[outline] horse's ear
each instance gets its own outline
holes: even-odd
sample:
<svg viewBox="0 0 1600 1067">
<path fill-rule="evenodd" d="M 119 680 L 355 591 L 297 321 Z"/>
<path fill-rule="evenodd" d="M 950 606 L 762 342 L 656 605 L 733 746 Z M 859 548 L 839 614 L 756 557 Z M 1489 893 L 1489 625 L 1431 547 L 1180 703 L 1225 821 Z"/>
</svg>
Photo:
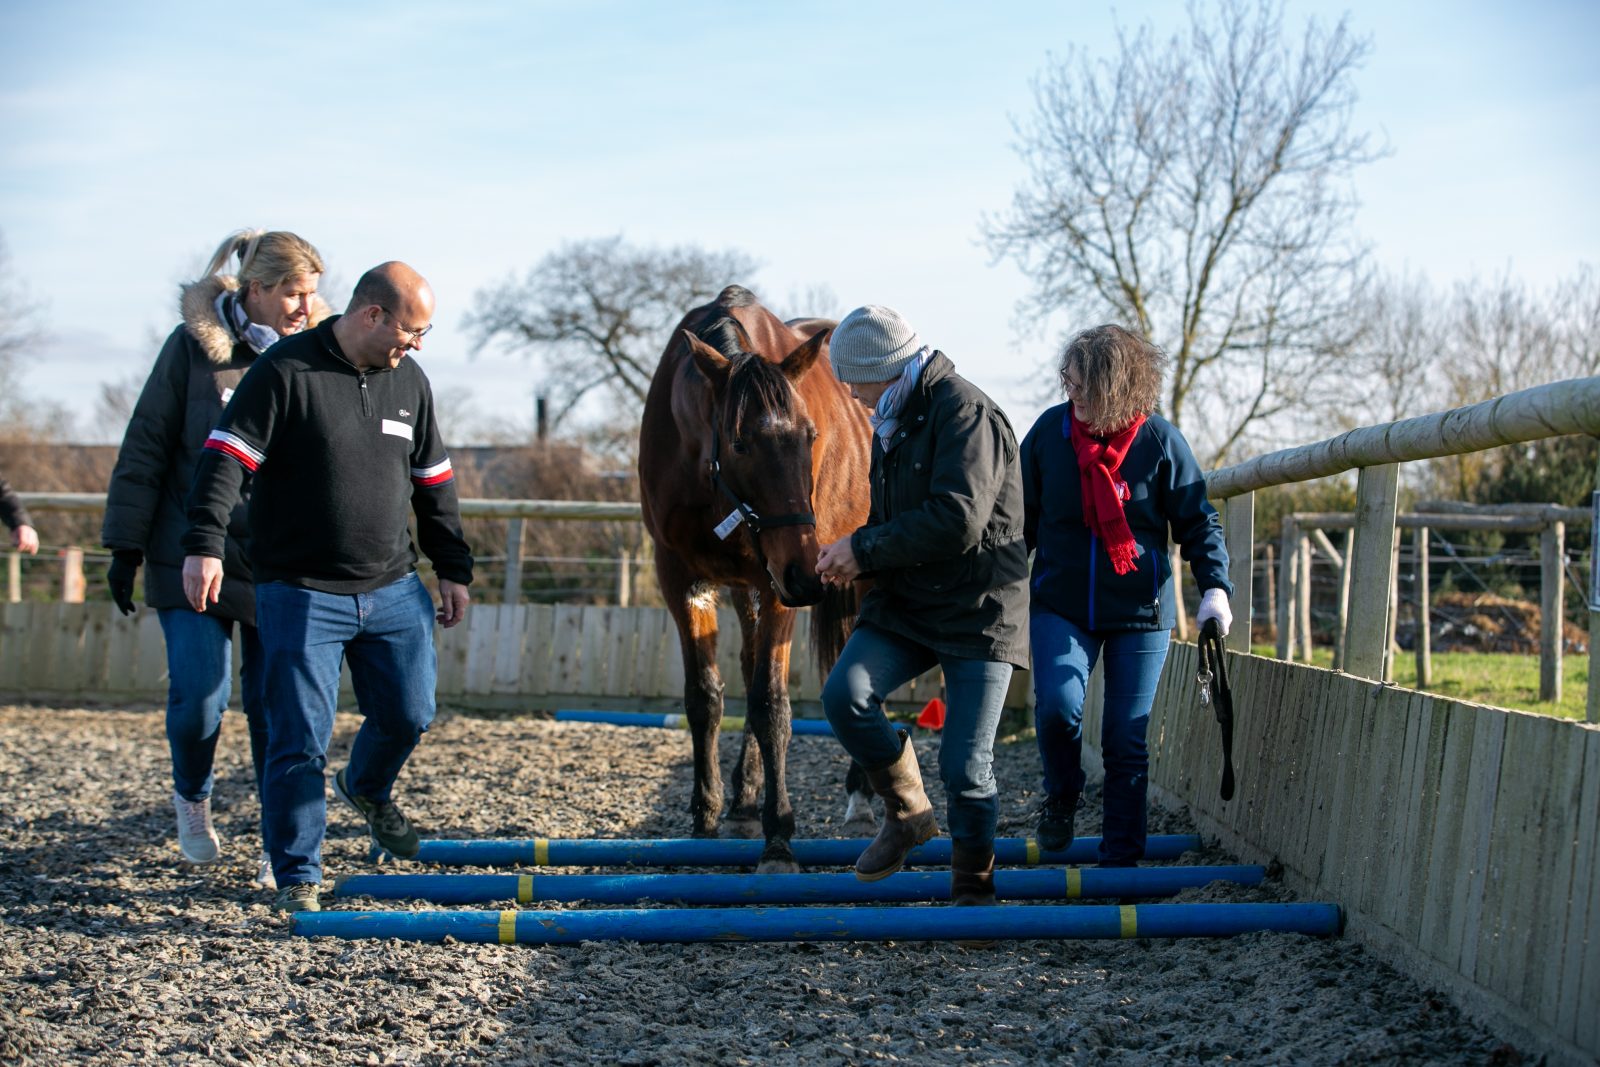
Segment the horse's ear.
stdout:
<svg viewBox="0 0 1600 1067">
<path fill-rule="evenodd" d="M 687 329 L 681 332 L 689 347 L 692 357 L 703 375 L 716 387 L 720 388 L 725 385 L 730 365 L 729 360 L 714 348 L 702 341 Z"/>
<path fill-rule="evenodd" d="M 828 329 L 818 332 L 788 355 L 781 364 L 781 368 L 786 377 L 791 383 L 798 384 L 815 363 L 830 338 L 832 330 Z"/>
</svg>

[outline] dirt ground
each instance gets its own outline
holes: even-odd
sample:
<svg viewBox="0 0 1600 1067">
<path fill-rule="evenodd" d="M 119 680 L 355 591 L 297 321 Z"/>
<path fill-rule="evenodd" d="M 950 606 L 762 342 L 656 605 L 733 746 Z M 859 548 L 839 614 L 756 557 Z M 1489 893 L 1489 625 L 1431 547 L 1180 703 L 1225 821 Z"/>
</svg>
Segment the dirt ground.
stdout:
<svg viewBox="0 0 1600 1067">
<path fill-rule="evenodd" d="M 225 860 L 201 869 L 181 863 L 173 837 L 169 773 L 161 712 L 0 707 L 0 1060 L 34 1063 L 310 1064 L 834 1064 L 1499 1063 L 1519 1063 L 1517 1053 L 1351 941 L 1270 933 L 1223 940 L 1013 942 L 982 951 L 935 943 L 503 946 L 291 938 L 252 881 L 260 842 L 241 717 L 227 716 L 215 800 Z M 446 837 L 685 837 L 689 829 L 690 740 L 680 732 L 446 714 L 433 727 L 402 777 L 396 796 L 427 835 Z M 843 759 L 832 738 L 796 737 L 790 782 L 801 836 L 834 836 L 843 817 Z M 999 746 L 1003 834 L 1026 834 L 1037 802 L 1038 756 L 1029 737 Z M 330 804 L 328 878 L 368 869 L 365 835 L 351 813 Z M 1187 900 L 1292 900 L 1280 885 L 1189 890 Z M 341 715 L 331 766 L 341 766 L 359 719 Z M 1152 833 L 1193 832 L 1182 813 L 1152 812 Z M 1100 801 L 1091 789 L 1078 831 L 1098 833 Z M 936 773 L 936 741 L 920 748 L 925 774 Z M 1182 862 L 1232 862 L 1213 849 Z M 723 741 L 725 779 L 736 746 Z"/>
</svg>

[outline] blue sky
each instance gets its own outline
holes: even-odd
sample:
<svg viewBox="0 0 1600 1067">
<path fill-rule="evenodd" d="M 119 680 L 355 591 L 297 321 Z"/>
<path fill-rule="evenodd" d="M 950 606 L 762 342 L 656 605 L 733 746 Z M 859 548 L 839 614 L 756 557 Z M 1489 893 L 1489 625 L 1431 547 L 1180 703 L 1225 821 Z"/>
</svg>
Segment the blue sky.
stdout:
<svg viewBox="0 0 1600 1067">
<path fill-rule="evenodd" d="M 1012 315 L 1027 283 L 1010 264 L 993 265 L 979 238 L 981 216 L 1003 210 L 1022 175 L 1010 122 L 1031 108 L 1030 79 L 1054 52 L 1112 50 L 1116 23 L 1150 22 L 1162 38 L 1186 25 L 1182 3 L 1006 3 L 384 3 L 239 5 L 67 3 L 0 4 L 0 222 L 16 271 L 41 305 L 50 339 L 30 362 L 24 386 L 79 413 L 87 437 L 116 440 L 122 428 L 91 425 L 99 382 L 144 373 L 175 318 L 175 284 L 193 277 L 222 235 L 245 224 L 294 230 L 318 245 L 331 267 L 326 292 L 339 305 L 360 270 L 389 257 L 409 260 L 435 284 L 439 325 L 420 356 L 437 388 L 469 402 L 475 415 L 527 421 L 539 372 L 525 357 L 473 352 L 460 322 L 478 292 L 566 241 L 621 233 L 631 242 L 741 248 L 765 264 L 749 284 L 784 312 L 839 312 L 866 301 L 894 305 L 1006 407 L 1021 433 L 1040 409 L 1038 368 L 1049 339 L 1016 337 Z M 1287 4 L 1287 23 L 1349 15 L 1375 48 L 1358 77 L 1357 125 L 1387 141 L 1393 153 L 1358 174 L 1359 228 L 1386 269 L 1421 271 L 1437 285 L 1510 271 L 1540 289 L 1600 258 L 1600 211 L 1592 186 L 1600 164 L 1600 81 L 1588 53 L 1600 39 L 1600 4 L 1578 3 Z M 787 307 L 794 294 L 822 284 L 838 296 L 835 309 Z"/>
</svg>

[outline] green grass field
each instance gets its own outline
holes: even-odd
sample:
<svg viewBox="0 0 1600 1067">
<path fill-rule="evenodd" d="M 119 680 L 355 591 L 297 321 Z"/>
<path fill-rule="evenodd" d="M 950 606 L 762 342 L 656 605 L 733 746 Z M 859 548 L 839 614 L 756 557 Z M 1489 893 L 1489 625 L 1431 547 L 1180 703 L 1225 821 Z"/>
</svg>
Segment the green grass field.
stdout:
<svg viewBox="0 0 1600 1067">
<path fill-rule="evenodd" d="M 1562 699 L 1558 702 L 1539 701 L 1539 658 L 1535 655 L 1454 652 L 1435 652 L 1432 656 L 1432 680 L 1426 691 L 1447 697 L 1583 721 L 1587 712 L 1588 654 L 1569 654 L 1563 657 Z M 1396 656 L 1394 682 L 1401 687 L 1416 688 L 1415 656 L 1404 649 Z M 1316 666 L 1332 667 L 1332 648 L 1317 646 L 1313 650 L 1313 661 Z M 1274 657 L 1274 646 L 1262 644 L 1253 646 L 1253 654 Z"/>
</svg>

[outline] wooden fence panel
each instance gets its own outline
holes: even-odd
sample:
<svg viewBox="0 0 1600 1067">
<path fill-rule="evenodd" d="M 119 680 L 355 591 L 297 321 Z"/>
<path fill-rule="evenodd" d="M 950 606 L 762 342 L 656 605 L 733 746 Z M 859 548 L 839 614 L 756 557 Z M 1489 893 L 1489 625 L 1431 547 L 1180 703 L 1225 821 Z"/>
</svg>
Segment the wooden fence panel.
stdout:
<svg viewBox="0 0 1600 1067">
<path fill-rule="evenodd" d="M 547 692 L 555 629 L 555 611 L 552 605 L 539 604 L 528 606 L 524 619 L 524 636 L 520 660 L 517 666 L 518 692 L 523 695 L 541 694 Z"/>
<path fill-rule="evenodd" d="M 1504 715 L 1484 715 L 1485 709 L 1474 707 L 1473 712 L 1478 719 L 1466 792 L 1470 801 L 1465 814 L 1469 848 L 1466 875 L 1475 889 L 1468 896 L 1462 916 L 1462 952 L 1459 965 L 1459 973 L 1480 982 L 1479 959 L 1484 917 L 1489 895 L 1499 892 L 1498 871 L 1491 865 L 1495 809 L 1499 796 L 1506 724 Z"/>
<path fill-rule="evenodd" d="M 1557 1031 L 1588 1051 L 1600 1053 L 1600 1012 L 1594 1009 L 1600 1002 L 1600 728 L 1587 728 L 1578 825 L 1579 829 L 1572 884 L 1571 904 L 1567 924 L 1568 935 L 1561 967 L 1561 991 Z"/>
<path fill-rule="evenodd" d="M 498 635 L 491 681 L 491 691 L 497 694 L 516 694 L 520 692 L 521 666 L 527 637 L 529 606 L 525 604 L 504 604 L 499 606 Z"/>
<path fill-rule="evenodd" d="M 124 617 L 118 612 L 111 618 L 111 624 L 107 633 L 107 659 L 105 679 L 106 690 L 110 693 L 119 694 L 133 691 L 137 667 L 138 643 L 138 616 Z"/>
<path fill-rule="evenodd" d="M 576 605 L 560 604 L 555 606 L 554 635 L 546 684 L 543 691 L 550 694 L 569 694 L 577 692 L 580 666 L 583 608 Z"/>
<path fill-rule="evenodd" d="M 157 613 L 153 611 L 142 611 L 136 617 L 138 621 L 137 649 L 134 684 L 136 691 L 165 690 L 167 682 L 167 667 L 164 636 Z"/>
</svg>

